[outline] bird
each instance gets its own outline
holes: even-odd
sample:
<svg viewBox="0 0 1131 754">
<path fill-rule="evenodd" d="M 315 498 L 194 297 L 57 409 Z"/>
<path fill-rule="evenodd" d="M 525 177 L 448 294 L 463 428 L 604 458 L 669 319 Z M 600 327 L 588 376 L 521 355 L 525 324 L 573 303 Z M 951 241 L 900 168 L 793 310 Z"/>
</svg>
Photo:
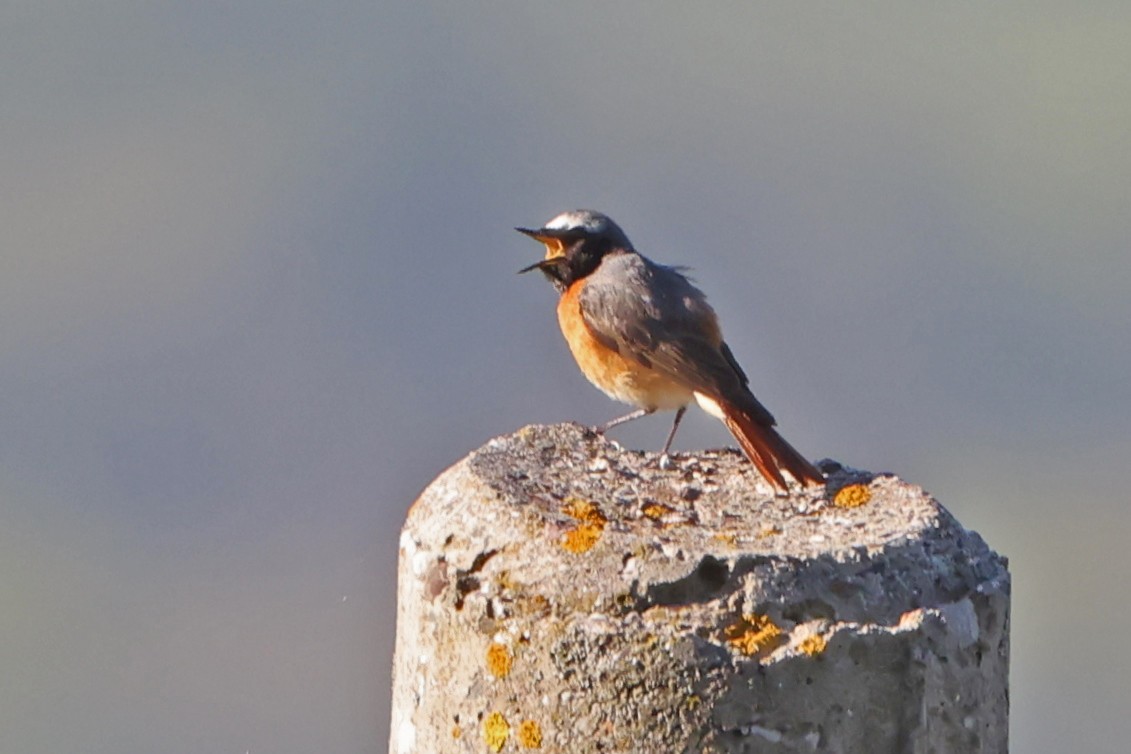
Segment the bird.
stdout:
<svg viewBox="0 0 1131 754">
<path fill-rule="evenodd" d="M 560 293 L 557 312 L 560 328 L 583 375 L 609 397 L 635 407 L 635 411 L 593 428 L 600 436 L 614 427 L 661 410 L 676 410 L 674 421 L 660 455 L 660 468 L 670 468 L 670 447 L 688 405 L 693 401 L 725 424 L 761 475 L 780 493 L 789 493 L 784 471 L 803 487 L 825 484 L 823 474 L 776 431 L 774 417 L 750 391 L 748 379 L 723 338 L 717 316 L 704 295 L 684 273 L 686 268 L 659 264 L 637 251 L 623 230 L 609 216 L 597 211 L 580 209 L 560 213 L 540 227 L 515 229 L 545 245 L 545 258 L 519 271 L 520 275 L 538 269 Z"/>
</svg>

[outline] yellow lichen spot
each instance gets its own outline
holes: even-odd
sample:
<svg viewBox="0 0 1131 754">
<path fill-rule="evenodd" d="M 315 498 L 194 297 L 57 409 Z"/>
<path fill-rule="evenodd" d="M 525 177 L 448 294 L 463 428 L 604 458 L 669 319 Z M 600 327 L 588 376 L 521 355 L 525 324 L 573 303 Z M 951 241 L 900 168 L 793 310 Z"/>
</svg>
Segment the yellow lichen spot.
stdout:
<svg viewBox="0 0 1131 754">
<path fill-rule="evenodd" d="M 578 526 L 567 531 L 563 538 L 562 544 L 563 548 L 572 553 L 584 553 L 593 547 L 599 539 L 606 523 L 607 519 L 596 504 L 575 497 L 571 497 L 566 499 L 562 512 L 578 521 Z"/>
<path fill-rule="evenodd" d="M 462 735 L 461 729 L 458 725 L 454 725 L 451 731 L 451 735 L 453 739 L 460 739 Z"/>
<path fill-rule="evenodd" d="M 562 546 L 568 551 L 577 554 L 586 552 L 592 548 L 600 538 L 602 528 L 592 524 L 584 523 L 573 529 L 568 530 L 563 537 Z"/>
<path fill-rule="evenodd" d="M 520 725 L 518 731 L 518 739 L 522 746 L 528 749 L 540 749 L 542 745 L 542 731 L 540 725 L 534 720 L 526 719 Z"/>
<path fill-rule="evenodd" d="M 815 656 L 823 652 L 827 645 L 827 639 L 819 634 L 814 634 L 801 641 L 798 645 L 798 650 L 811 657 Z"/>
<path fill-rule="evenodd" d="M 497 753 L 503 748 L 510 733 L 510 727 L 505 718 L 500 712 L 492 712 L 485 720 L 483 724 L 483 734 L 485 742 L 490 750 Z"/>
<path fill-rule="evenodd" d="M 752 614 L 745 614 L 725 629 L 724 636 L 728 644 L 748 656 L 752 656 L 780 642 L 782 635 L 781 629 L 767 616 Z"/>
<path fill-rule="evenodd" d="M 579 521 L 596 525 L 602 527 L 607 523 L 607 519 L 596 504 L 576 497 L 568 497 L 565 502 L 562 508 L 563 513 Z"/>
<path fill-rule="evenodd" d="M 833 503 L 835 507 L 846 509 L 857 508 L 869 502 L 871 498 L 871 493 L 867 486 L 860 484 L 853 484 L 844 487 L 836 493 Z"/>
<path fill-rule="evenodd" d="M 653 501 L 646 504 L 641 508 L 643 515 L 653 520 L 659 520 L 674 512 L 674 509 L 669 506 Z"/>
<path fill-rule="evenodd" d="M 755 536 L 758 539 L 763 539 L 781 534 L 783 530 L 779 527 L 775 525 L 763 527 Z"/>
<path fill-rule="evenodd" d="M 491 674 L 498 678 L 505 678 L 510 672 L 513 660 L 508 648 L 504 645 L 496 643 L 492 643 L 487 651 L 486 658 L 487 666 Z"/>
</svg>

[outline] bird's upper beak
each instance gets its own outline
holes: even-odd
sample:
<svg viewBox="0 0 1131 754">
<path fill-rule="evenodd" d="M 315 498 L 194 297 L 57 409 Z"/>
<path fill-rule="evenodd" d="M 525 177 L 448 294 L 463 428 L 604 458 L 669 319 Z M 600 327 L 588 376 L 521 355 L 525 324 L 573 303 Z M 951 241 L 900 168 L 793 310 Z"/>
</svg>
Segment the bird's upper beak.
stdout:
<svg viewBox="0 0 1131 754">
<path fill-rule="evenodd" d="M 520 227 L 516 227 L 515 230 L 526 235 L 536 239 L 537 240 L 542 240 L 542 237 L 546 237 L 546 229 L 533 229 Z"/>
</svg>

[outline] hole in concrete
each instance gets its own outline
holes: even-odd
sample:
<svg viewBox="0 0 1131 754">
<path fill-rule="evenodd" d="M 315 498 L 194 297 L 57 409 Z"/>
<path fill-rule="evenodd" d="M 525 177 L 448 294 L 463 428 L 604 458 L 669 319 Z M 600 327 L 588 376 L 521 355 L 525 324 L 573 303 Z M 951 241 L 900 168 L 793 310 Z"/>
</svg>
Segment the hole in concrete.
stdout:
<svg viewBox="0 0 1131 754">
<path fill-rule="evenodd" d="M 726 561 L 708 555 L 703 558 L 692 572 L 683 578 L 672 582 L 652 585 L 647 592 L 646 597 L 648 604 L 669 606 L 709 601 L 717 596 L 727 583 L 730 573 L 730 568 Z"/>
<path fill-rule="evenodd" d="M 811 599 L 790 605 L 782 611 L 782 618 L 798 624 L 820 619 L 832 621 L 837 621 L 836 609 L 826 601 L 818 599 Z"/>
<path fill-rule="evenodd" d="M 488 560 L 498 553 L 498 549 L 492 549 L 477 554 L 469 568 L 465 570 L 457 569 L 455 582 L 456 592 L 456 599 L 454 605 L 457 610 L 462 610 L 467 595 L 479 588 L 480 580 L 473 575 L 482 569 Z"/>
</svg>

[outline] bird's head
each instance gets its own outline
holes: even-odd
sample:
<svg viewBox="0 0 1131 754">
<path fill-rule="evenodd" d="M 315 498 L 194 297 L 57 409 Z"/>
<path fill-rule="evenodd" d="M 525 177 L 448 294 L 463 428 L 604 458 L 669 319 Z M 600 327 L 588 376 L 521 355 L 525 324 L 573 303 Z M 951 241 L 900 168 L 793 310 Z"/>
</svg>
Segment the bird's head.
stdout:
<svg viewBox="0 0 1131 754">
<path fill-rule="evenodd" d="M 544 259 L 521 270 L 521 274 L 538 268 L 562 292 L 572 283 L 592 273 L 606 254 L 619 250 L 632 251 L 633 247 L 623 230 L 610 218 L 602 213 L 591 210 L 574 210 L 559 214 L 539 229 L 515 228 L 520 232 L 544 244 L 547 252 Z"/>
</svg>

